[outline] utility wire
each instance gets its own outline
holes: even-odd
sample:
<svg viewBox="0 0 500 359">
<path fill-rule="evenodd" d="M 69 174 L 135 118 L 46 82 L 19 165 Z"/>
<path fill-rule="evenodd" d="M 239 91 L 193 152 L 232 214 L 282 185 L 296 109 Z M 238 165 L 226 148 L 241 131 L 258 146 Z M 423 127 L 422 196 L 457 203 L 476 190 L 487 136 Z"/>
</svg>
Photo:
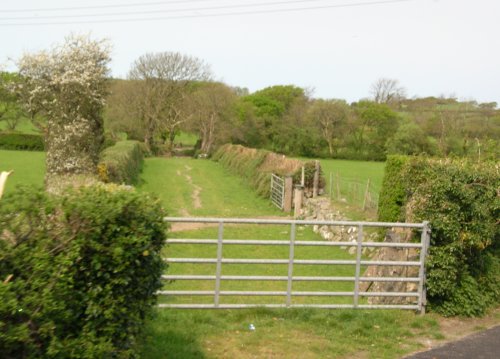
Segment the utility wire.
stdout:
<svg viewBox="0 0 500 359">
<path fill-rule="evenodd" d="M 176 4 L 180 4 L 202 2 L 209 2 L 214 0 L 175 0 L 171 1 L 162 1 L 152 2 L 138 3 L 99 5 L 80 6 L 72 7 L 64 7 L 42 8 L 35 8 L 13 9 L 0 9 L 0 13 L 9 13 L 32 12 L 40 12 L 63 11 L 82 10 L 95 9 L 114 8 L 133 7 L 154 6 L 159 5 Z"/>
<path fill-rule="evenodd" d="M 114 23 L 133 22 L 150 21 L 173 20 L 181 19 L 202 18 L 220 17 L 246 15 L 268 14 L 279 13 L 285 13 L 326 9 L 356 7 L 373 6 L 408 2 L 416 0 L 387 0 L 383 1 L 361 2 L 343 4 L 316 6 L 296 8 L 274 9 L 247 11 L 204 14 L 199 14 L 159 17 L 126 18 L 118 19 L 87 20 L 77 21 L 45 22 L 9 23 L 0 23 L 0 26 L 28 26 L 51 25 L 91 24 L 106 23 Z M 185 11 L 197 11 L 196 7 Z"/>
<path fill-rule="evenodd" d="M 47 19 L 70 18 L 98 17 L 132 15 L 146 15 L 162 13 L 170 13 L 194 11 L 202 11 L 219 10 L 243 8 L 282 5 L 301 3 L 308 3 L 322 1 L 326 0 L 288 0 L 286 1 L 278 1 L 262 3 L 252 3 L 232 5 L 222 5 L 218 6 L 175 9 L 158 10 L 136 11 L 131 12 L 99 13 L 86 14 L 64 15 L 33 16 L 25 17 L 16 17 L 0 18 L 0 20 L 36 20 Z"/>
</svg>

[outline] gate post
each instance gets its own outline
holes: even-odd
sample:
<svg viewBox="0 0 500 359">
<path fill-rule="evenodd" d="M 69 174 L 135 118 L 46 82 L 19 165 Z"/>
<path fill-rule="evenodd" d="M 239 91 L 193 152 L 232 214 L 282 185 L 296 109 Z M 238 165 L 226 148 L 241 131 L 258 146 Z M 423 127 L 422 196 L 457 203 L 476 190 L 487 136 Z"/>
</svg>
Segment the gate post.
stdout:
<svg viewBox="0 0 500 359">
<path fill-rule="evenodd" d="M 304 190 L 302 186 L 298 185 L 295 186 L 294 197 L 294 218 L 298 218 L 300 216 L 302 212 L 303 194 Z"/>
<path fill-rule="evenodd" d="M 293 186 L 293 180 L 292 176 L 285 176 L 284 187 L 283 210 L 285 212 L 289 212 L 292 210 L 292 206 Z"/>
<path fill-rule="evenodd" d="M 430 244 L 430 227 L 428 221 L 424 221 L 422 230 L 421 239 L 421 246 L 422 244 L 420 255 L 419 279 L 418 290 L 419 295 L 418 299 L 418 303 L 420 314 L 423 315 L 425 314 L 425 307 L 427 302 L 426 295 L 426 290 L 425 286 L 426 278 L 425 261 L 427 254 L 428 248 Z"/>
</svg>

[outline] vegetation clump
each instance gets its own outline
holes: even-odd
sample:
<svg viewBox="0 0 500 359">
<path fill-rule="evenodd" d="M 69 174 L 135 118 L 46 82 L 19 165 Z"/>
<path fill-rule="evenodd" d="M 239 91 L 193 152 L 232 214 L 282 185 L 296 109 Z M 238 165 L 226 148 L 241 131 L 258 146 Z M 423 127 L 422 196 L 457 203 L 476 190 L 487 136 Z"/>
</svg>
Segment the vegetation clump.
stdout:
<svg viewBox="0 0 500 359">
<path fill-rule="evenodd" d="M 432 230 L 427 266 L 427 290 L 430 308 L 445 315 L 482 315 L 488 307 L 500 303 L 500 231 L 498 227 L 498 218 L 500 218 L 500 198 L 499 194 L 500 182 L 497 166 L 492 163 L 474 164 L 464 160 L 441 160 L 416 157 L 390 157 L 387 163 L 385 176 L 379 204 L 379 221 L 400 221 L 419 222 L 425 220 L 430 222 Z"/>
<path fill-rule="evenodd" d="M 136 356 L 136 344 L 145 318 L 156 301 L 155 293 L 161 286 L 161 276 L 164 266 L 160 253 L 165 237 L 165 226 L 162 210 L 157 201 L 120 186 L 102 185 L 79 189 L 60 196 L 52 196 L 40 191 L 23 189 L 3 197 L 0 203 L 0 317 L 0 351 L 2 357 L 13 358 L 67 357 L 76 358 L 127 358 Z"/>
<path fill-rule="evenodd" d="M 134 184 L 138 182 L 140 173 L 142 169 L 144 156 L 139 141 L 119 141 L 113 146 L 106 148 L 101 154 L 101 158 L 98 167 L 98 171 L 99 179 L 106 183 L 111 182 L 121 184 Z"/>
</svg>

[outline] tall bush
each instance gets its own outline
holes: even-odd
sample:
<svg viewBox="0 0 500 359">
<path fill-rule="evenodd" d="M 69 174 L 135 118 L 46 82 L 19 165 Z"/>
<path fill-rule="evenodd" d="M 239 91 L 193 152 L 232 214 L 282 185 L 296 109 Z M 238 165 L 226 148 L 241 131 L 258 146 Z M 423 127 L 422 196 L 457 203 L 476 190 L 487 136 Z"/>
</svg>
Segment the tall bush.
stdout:
<svg viewBox="0 0 500 359">
<path fill-rule="evenodd" d="M 480 165 L 457 160 L 436 160 L 416 157 L 404 159 L 393 158 L 389 163 L 379 205 L 379 219 L 384 221 L 405 220 L 413 222 L 426 220 L 430 221 L 432 230 L 431 243 L 427 264 L 427 285 L 430 308 L 446 315 L 482 315 L 488 307 L 500 302 L 500 233 L 497 222 L 500 217 L 500 199 L 499 195 L 500 179 L 497 167 L 492 163 Z"/>
<path fill-rule="evenodd" d="M 144 320 L 156 300 L 155 293 L 161 286 L 160 279 L 164 266 L 160 253 L 165 237 L 165 227 L 162 210 L 157 201 L 115 185 L 101 185 L 70 192 L 62 196 L 52 197 L 40 191 L 22 190 L 2 198 L 0 202 L 0 319 L 0 358 L 38 358 L 42 357 L 73 358 L 128 358 L 136 356 L 136 343 Z"/>
</svg>

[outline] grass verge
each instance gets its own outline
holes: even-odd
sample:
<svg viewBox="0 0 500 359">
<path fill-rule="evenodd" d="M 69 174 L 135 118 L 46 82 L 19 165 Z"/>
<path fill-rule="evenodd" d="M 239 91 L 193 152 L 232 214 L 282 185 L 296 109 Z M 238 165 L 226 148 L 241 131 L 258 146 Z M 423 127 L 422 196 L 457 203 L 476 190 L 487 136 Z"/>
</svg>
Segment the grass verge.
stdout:
<svg viewBox="0 0 500 359">
<path fill-rule="evenodd" d="M 371 311 L 303 309 L 275 310 L 260 309 L 245 310 L 157 310 L 156 319 L 148 323 L 146 334 L 146 342 L 142 350 L 142 357 L 146 359 L 173 358 L 364 358 L 398 358 L 405 354 L 422 348 L 424 338 L 442 339 L 437 320 L 432 316 L 418 316 L 411 312 L 379 310 Z M 249 330 L 250 323 L 256 327 L 254 331 Z"/>
</svg>

